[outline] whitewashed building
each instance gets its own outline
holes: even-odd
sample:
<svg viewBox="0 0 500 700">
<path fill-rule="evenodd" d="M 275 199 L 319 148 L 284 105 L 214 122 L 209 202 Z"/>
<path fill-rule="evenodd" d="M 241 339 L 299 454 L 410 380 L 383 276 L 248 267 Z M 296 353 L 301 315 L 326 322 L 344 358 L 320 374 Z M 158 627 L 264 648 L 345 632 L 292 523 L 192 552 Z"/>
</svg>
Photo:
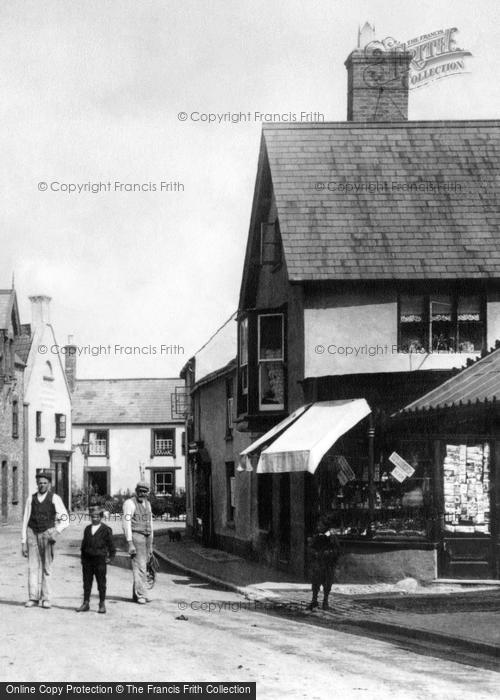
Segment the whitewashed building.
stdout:
<svg viewBox="0 0 500 700">
<path fill-rule="evenodd" d="M 74 380 L 73 405 L 73 442 L 75 446 L 73 461 L 73 491 L 99 496 L 113 496 L 133 490 L 138 480 L 146 480 L 150 485 L 152 495 L 161 496 L 174 495 L 185 488 L 184 447 L 184 416 L 177 411 L 178 397 L 183 396 L 183 382 L 178 378 L 138 378 L 134 379 L 94 379 Z M 70 363 L 76 358 L 67 352 L 67 372 L 69 360 L 69 377 L 75 377 Z"/>
<path fill-rule="evenodd" d="M 71 503 L 71 457 L 72 453 L 71 434 L 71 397 L 54 330 L 50 322 L 50 297 L 45 295 L 30 296 L 32 312 L 32 324 L 22 324 L 22 334 L 16 343 L 16 352 L 26 364 L 24 376 L 24 401 L 26 408 L 27 432 L 26 453 L 25 457 L 28 471 L 28 491 L 32 492 L 36 490 L 36 473 L 40 470 L 51 471 L 54 491 L 59 494 L 68 508 Z"/>
</svg>

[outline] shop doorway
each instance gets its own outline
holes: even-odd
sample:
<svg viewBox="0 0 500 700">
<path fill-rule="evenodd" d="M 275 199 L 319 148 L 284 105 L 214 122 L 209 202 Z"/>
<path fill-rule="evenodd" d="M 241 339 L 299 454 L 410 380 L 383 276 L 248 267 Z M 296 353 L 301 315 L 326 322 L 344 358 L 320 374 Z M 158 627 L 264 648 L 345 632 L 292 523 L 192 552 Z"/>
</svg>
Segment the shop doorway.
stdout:
<svg viewBox="0 0 500 700">
<path fill-rule="evenodd" d="M 480 439 L 468 438 L 459 439 L 455 436 L 441 443 L 439 465 L 443 469 L 439 473 L 443 489 L 442 498 L 444 518 L 442 522 L 441 543 L 438 560 L 438 574 L 439 578 L 458 579 L 485 579 L 496 578 L 495 555 L 495 528 L 499 526 L 491 515 L 493 510 L 491 480 L 496 471 L 492 467 L 494 452 L 489 442 Z"/>
<path fill-rule="evenodd" d="M 280 568 L 287 568 L 290 560 L 290 538 L 291 534 L 290 521 L 290 473 L 284 473 L 279 475 L 279 542 L 278 563 Z"/>
</svg>

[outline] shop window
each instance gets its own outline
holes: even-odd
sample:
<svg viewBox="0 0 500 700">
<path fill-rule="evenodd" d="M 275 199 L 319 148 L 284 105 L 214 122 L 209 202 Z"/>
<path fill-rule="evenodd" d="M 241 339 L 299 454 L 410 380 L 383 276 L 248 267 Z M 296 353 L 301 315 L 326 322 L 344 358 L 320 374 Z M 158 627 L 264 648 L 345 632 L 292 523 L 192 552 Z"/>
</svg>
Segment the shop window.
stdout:
<svg viewBox="0 0 500 700">
<path fill-rule="evenodd" d="M 228 522 L 234 522 L 235 508 L 235 466 L 234 462 L 226 462 L 226 516 Z"/>
<path fill-rule="evenodd" d="M 108 456 L 108 431 L 89 431 L 88 434 L 87 440 L 89 444 L 89 456 Z"/>
<path fill-rule="evenodd" d="M 258 506 L 258 524 L 260 529 L 266 530 L 270 530 L 272 526 L 272 505 L 273 487 L 272 474 L 257 474 Z"/>
<path fill-rule="evenodd" d="M 12 401 L 12 438 L 19 438 L 19 405 L 17 400 Z"/>
<path fill-rule="evenodd" d="M 173 495 L 174 491 L 175 481 L 174 477 L 174 473 L 171 471 L 158 471 L 154 473 L 154 490 L 156 495 Z"/>
<path fill-rule="evenodd" d="M 55 434 L 56 438 L 61 439 L 66 438 L 66 416 L 63 414 L 55 414 Z"/>
<path fill-rule="evenodd" d="M 284 323 L 283 314 L 265 314 L 258 317 L 258 348 L 259 380 L 258 384 L 259 398 L 259 407 L 260 411 L 273 410 L 284 410 Z"/>
<path fill-rule="evenodd" d="M 433 535 L 436 523 L 433 507 L 432 484 L 432 461 L 428 442 L 411 442 L 397 445 L 398 451 L 387 455 L 380 455 L 374 471 L 371 498 L 368 474 L 368 459 L 356 450 L 341 454 L 337 452 L 326 455 L 316 473 L 319 514 L 326 519 L 337 534 L 350 538 L 365 538 L 377 540 L 421 540 Z M 397 467 L 398 462 L 405 465 L 405 470 Z M 389 456 L 396 460 L 395 464 L 389 460 Z"/>
<path fill-rule="evenodd" d="M 42 436 L 42 412 L 37 410 L 36 415 L 36 438 L 41 438 Z"/>
<path fill-rule="evenodd" d="M 399 299 L 399 344 L 400 352 L 420 353 L 435 352 L 460 352 L 467 353 L 480 352 L 485 342 L 485 305 L 480 295 L 433 294 L 429 295 L 401 295 Z"/>
<path fill-rule="evenodd" d="M 478 444 L 447 444 L 443 465 L 444 497 L 444 510 L 445 530 L 449 532 L 490 534 L 490 447 L 488 443 Z"/>
<path fill-rule="evenodd" d="M 171 456 L 175 457 L 175 429 L 160 429 L 158 430 L 152 430 L 152 456 Z"/>
</svg>

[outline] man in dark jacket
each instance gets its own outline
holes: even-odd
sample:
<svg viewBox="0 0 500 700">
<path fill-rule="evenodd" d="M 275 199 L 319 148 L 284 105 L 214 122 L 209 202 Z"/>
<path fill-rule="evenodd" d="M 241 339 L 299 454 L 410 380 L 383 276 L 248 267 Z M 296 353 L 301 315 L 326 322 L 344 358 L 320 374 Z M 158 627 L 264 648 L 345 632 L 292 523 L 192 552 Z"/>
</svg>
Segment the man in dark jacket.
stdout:
<svg viewBox="0 0 500 700">
<path fill-rule="evenodd" d="M 102 511 L 97 505 L 89 509 L 91 524 L 85 528 L 84 535 L 81 546 L 81 556 L 83 580 L 84 598 L 82 605 L 75 611 L 84 613 L 90 609 L 90 598 L 94 575 L 95 576 L 99 593 L 99 613 L 106 613 L 105 603 L 106 593 L 106 582 L 107 564 L 114 558 L 116 550 L 113 540 L 113 534 L 111 528 L 102 522 Z"/>
<path fill-rule="evenodd" d="M 334 580 L 335 568 L 340 555 L 340 544 L 338 538 L 333 534 L 329 533 L 326 523 L 321 520 L 317 523 L 316 534 L 308 539 L 308 551 L 310 574 L 312 586 L 312 600 L 309 608 L 312 610 L 318 607 L 318 597 L 321 586 L 323 586 L 323 610 L 329 609 L 328 599 Z"/>
</svg>

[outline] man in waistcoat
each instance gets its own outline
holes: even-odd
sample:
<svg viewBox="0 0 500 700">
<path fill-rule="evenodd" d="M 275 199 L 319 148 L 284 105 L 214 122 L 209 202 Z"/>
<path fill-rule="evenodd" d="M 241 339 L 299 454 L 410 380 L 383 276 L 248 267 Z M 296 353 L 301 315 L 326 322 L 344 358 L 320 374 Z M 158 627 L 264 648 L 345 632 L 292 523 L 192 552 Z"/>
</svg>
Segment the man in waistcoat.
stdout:
<svg viewBox="0 0 500 700">
<path fill-rule="evenodd" d="M 59 534 L 69 525 L 69 517 L 66 509 L 60 497 L 50 490 L 51 478 L 50 472 L 40 471 L 36 476 L 37 492 L 28 497 L 25 506 L 22 529 L 22 555 L 28 558 L 28 577 L 29 599 L 24 606 L 33 607 L 39 604 L 46 609 L 51 608 L 51 581 L 54 553 L 54 546 Z"/>
<path fill-rule="evenodd" d="M 133 581 L 133 600 L 140 604 L 147 603 L 146 592 L 147 562 L 153 550 L 153 523 L 151 506 L 148 499 L 149 487 L 146 482 L 141 481 L 136 486 L 135 495 L 123 503 L 123 527 L 128 546 L 128 551 L 132 559 Z"/>
</svg>

